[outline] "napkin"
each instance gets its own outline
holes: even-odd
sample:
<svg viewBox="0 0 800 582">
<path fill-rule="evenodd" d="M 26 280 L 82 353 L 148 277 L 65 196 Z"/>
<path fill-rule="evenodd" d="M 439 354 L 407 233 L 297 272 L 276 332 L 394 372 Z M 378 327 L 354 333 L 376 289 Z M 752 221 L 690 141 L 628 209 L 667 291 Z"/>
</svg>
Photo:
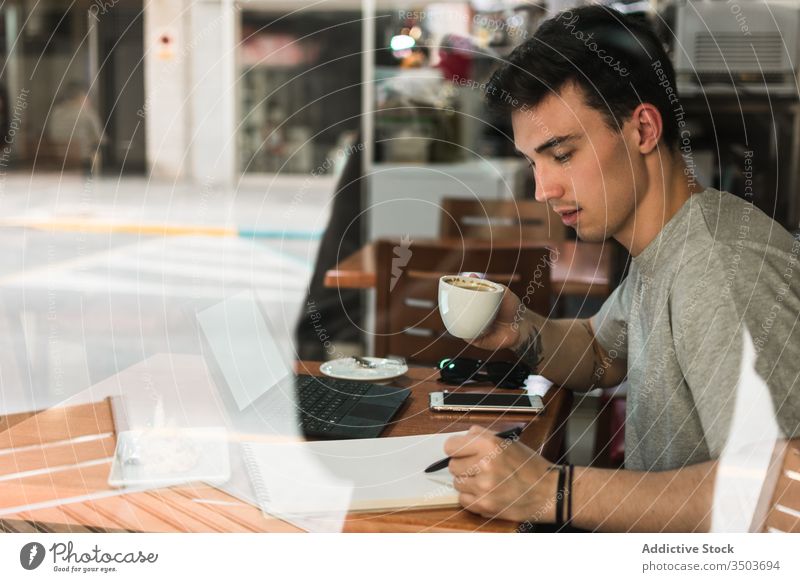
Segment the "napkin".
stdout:
<svg viewBox="0 0 800 582">
<path fill-rule="evenodd" d="M 552 387 L 553 383 L 540 375 L 531 375 L 525 380 L 524 385 L 526 392 L 530 395 L 534 395 L 544 397 L 548 390 Z"/>
</svg>

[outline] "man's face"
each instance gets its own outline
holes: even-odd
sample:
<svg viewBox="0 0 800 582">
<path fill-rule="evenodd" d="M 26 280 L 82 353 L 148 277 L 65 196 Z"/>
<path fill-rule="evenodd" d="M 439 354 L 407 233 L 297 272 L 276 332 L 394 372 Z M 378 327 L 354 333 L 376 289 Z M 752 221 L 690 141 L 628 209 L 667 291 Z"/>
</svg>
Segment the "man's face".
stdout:
<svg viewBox="0 0 800 582">
<path fill-rule="evenodd" d="M 516 110 L 511 114 L 516 148 L 527 157 L 533 166 L 536 184 L 536 200 L 547 203 L 560 214 L 564 223 L 574 228 L 582 240 L 597 242 L 633 229 L 637 196 L 646 182 L 646 174 L 643 160 L 636 146 L 637 131 L 632 131 L 628 121 L 619 133 L 609 128 L 603 115 L 585 104 L 581 91 L 568 84 L 559 94 L 550 95 L 535 107 L 524 111 Z"/>
</svg>

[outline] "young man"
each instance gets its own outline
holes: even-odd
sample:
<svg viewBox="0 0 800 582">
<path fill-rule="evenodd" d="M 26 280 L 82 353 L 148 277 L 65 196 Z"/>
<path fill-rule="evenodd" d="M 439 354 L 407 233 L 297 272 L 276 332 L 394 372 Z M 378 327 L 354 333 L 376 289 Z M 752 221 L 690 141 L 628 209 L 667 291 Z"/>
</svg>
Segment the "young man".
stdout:
<svg viewBox="0 0 800 582">
<path fill-rule="evenodd" d="M 473 344 L 490 351 L 509 347 L 553 382 L 568 388 L 613 387 L 628 377 L 625 471 L 575 467 L 570 495 L 573 525 L 581 529 L 621 531 L 705 530 L 709 528 L 715 472 L 732 424 L 745 337 L 750 337 L 756 352 L 756 372 L 766 383 L 780 436 L 790 438 L 800 435 L 800 285 L 800 243 L 748 201 L 697 184 L 691 160 L 691 135 L 675 91 L 674 71 L 660 43 L 650 30 L 608 9 L 595 6 L 564 12 L 543 24 L 533 38 L 515 50 L 487 87 L 490 104 L 510 112 L 516 148 L 529 159 L 535 175 L 537 200 L 550 204 L 583 241 L 601 241 L 613 237 L 628 249 L 633 258 L 629 275 L 591 320 L 549 320 L 524 309 L 524 301 L 507 291 L 494 325 Z M 567 504 L 559 503 L 559 470 L 519 442 L 507 447 L 488 432 L 474 428 L 467 436 L 450 438 L 446 447 L 462 505 L 474 512 L 521 521 L 552 523 L 566 518 Z"/>
</svg>

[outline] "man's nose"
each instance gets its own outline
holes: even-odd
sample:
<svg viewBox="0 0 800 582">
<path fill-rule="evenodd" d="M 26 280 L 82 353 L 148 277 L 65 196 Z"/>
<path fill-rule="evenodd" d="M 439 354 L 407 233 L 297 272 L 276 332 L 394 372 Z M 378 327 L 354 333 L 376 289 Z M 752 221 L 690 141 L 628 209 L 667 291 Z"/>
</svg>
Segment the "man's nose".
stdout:
<svg viewBox="0 0 800 582">
<path fill-rule="evenodd" d="M 558 180 L 552 179 L 552 177 L 548 176 L 541 170 L 537 170 L 534 174 L 535 186 L 535 197 L 538 202 L 547 202 L 551 199 L 556 199 L 564 196 L 565 190 Z"/>
</svg>

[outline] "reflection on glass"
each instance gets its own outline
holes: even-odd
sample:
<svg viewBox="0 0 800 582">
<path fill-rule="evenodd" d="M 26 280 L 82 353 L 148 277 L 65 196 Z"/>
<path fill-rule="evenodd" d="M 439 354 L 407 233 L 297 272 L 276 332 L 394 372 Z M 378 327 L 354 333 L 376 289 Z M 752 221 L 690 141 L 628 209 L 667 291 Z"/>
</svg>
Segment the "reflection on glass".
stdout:
<svg viewBox="0 0 800 582">
<path fill-rule="evenodd" d="M 358 128 L 361 108 L 360 101 L 361 63 L 361 29 L 359 13 L 342 11 L 318 12 L 302 10 L 288 15 L 284 13 L 244 12 L 242 16 L 242 35 L 239 54 L 241 107 L 242 117 L 239 132 L 241 169 L 245 172 L 306 173 L 324 174 L 332 170 L 331 160 L 344 135 Z"/>
</svg>

